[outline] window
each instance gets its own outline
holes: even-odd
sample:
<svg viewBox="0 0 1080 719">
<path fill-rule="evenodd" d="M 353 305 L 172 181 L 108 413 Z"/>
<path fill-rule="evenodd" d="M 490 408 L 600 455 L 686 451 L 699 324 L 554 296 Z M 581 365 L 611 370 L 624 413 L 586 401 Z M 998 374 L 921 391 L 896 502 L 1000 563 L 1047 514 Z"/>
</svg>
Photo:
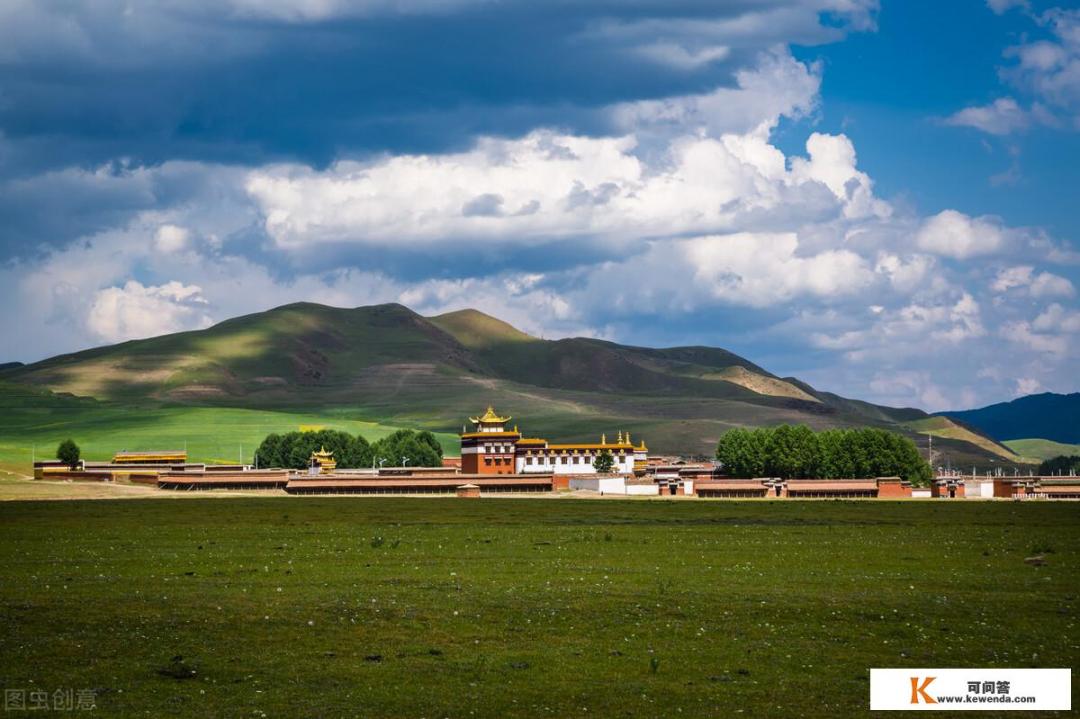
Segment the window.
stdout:
<svg viewBox="0 0 1080 719">
<path fill-rule="evenodd" d="M 533 464 L 533 458 L 530 456 L 526 458 L 526 464 L 531 465 Z"/>
<path fill-rule="evenodd" d="M 574 456 L 573 459 L 573 463 L 575 464 L 579 464 L 580 462 L 580 457 L 576 456 Z"/>
</svg>

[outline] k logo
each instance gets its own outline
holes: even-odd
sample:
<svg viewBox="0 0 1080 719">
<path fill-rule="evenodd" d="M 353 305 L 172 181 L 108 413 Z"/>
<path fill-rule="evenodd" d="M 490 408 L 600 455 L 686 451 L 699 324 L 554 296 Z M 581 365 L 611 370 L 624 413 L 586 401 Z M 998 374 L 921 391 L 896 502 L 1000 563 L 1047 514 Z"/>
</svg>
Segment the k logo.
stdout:
<svg viewBox="0 0 1080 719">
<path fill-rule="evenodd" d="M 929 704 L 937 704 L 937 700 L 925 692 L 926 688 L 935 680 L 935 677 L 926 677 L 919 685 L 919 677 L 910 677 L 911 687 L 911 704 L 918 704 L 920 695 L 924 703 Z"/>
</svg>

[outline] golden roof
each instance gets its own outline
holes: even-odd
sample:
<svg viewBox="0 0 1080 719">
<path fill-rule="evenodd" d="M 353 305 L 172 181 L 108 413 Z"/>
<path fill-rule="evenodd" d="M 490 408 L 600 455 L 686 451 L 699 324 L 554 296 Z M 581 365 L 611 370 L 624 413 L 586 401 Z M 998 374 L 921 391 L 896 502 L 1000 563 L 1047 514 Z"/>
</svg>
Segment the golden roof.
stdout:
<svg viewBox="0 0 1080 719">
<path fill-rule="evenodd" d="M 330 451 L 328 452 L 325 448 L 325 446 L 321 446 L 320 450 L 312 453 L 312 458 L 323 458 L 327 459 L 332 458 L 334 452 Z"/>
<path fill-rule="evenodd" d="M 511 420 L 512 416 L 502 417 L 495 414 L 493 407 L 489 406 L 483 416 L 478 418 L 469 418 L 474 423 L 505 423 Z"/>
</svg>

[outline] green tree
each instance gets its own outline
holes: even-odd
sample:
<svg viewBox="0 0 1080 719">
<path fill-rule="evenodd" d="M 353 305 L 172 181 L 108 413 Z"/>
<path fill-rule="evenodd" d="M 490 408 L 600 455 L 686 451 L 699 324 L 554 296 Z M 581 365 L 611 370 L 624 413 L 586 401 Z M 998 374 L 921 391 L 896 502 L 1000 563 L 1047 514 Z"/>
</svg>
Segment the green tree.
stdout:
<svg viewBox="0 0 1080 719">
<path fill-rule="evenodd" d="M 932 470 L 909 438 L 880 428 L 832 429 L 816 433 L 806 426 L 781 425 L 773 428 L 732 429 L 722 435 L 717 444 L 716 457 L 729 476 L 750 477 L 767 475 L 788 478 L 869 478 L 881 476 L 899 476 L 917 486 L 927 486 L 932 478 Z"/>
<path fill-rule="evenodd" d="M 372 455 L 377 464 L 383 459 L 385 465 L 400 466 L 404 464 L 415 467 L 422 466 L 433 467 L 442 466 L 441 447 L 430 432 L 418 432 L 403 428 L 375 442 L 371 447 Z"/>
<path fill-rule="evenodd" d="M 1068 474 L 1072 472 L 1076 473 L 1080 473 L 1080 456 L 1070 455 L 1071 456 L 1061 455 L 1044 461 L 1039 465 L 1038 472 L 1041 475 Z"/>
<path fill-rule="evenodd" d="M 58 446 L 56 452 L 56 457 L 73 470 L 77 469 L 81 456 L 81 451 L 78 446 L 72 439 L 68 438 L 61 442 Z"/>
<path fill-rule="evenodd" d="M 298 469 L 304 469 L 309 466 L 312 453 L 323 448 L 333 453 L 338 467 L 345 468 L 359 468 L 371 466 L 371 448 L 366 439 L 361 436 L 352 436 L 345 432 L 336 430 L 321 430 L 310 432 L 290 432 L 283 435 L 273 434 L 267 436 L 255 452 L 258 465 L 265 468 L 274 467 Z"/>
<path fill-rule="evenodd" d="M 612 471 L 615 463 L 612 454 L 607 449 L 603 449 L 597 456 L 593 463 L 593 467 L 597 473 L 606 474 Z"/>
<path fill-rule="evenodd" d="M 819 448 L 817 438 L 813 431 L 805 426 L 780 425 L 772 430 L 765 444 L 766 463 L 765 472 L 770 476 L 786 478 L 802 478 L 813 476 L 819 462 Z"/>
</svg>

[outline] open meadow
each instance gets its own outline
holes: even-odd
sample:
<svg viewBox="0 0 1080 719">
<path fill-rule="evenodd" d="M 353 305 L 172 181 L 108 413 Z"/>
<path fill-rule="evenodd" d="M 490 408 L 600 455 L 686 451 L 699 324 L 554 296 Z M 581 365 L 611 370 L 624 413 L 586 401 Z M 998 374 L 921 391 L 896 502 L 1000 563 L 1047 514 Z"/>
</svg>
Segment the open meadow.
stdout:
<svg viewBox="0 0 1080 719">
<path fill-rule="evenodd" d="M 359 434 L 373 442 L 395 431 L 399 427 L 361 419 L 353 412 L 340 408 L 300 411 L 171 405 L 149 402 L 142 405 L 123 405 L 86 398 L 53 394 L 0 382 L 0 471 L 18 475 L 30 475 L 32 458 L 43 459 L 54 457 L 58 442 L 71 437 L 79 445 L 84 459 L 106 461 L 120 450 L 186 449 L 191 462 L 252 463 L 256 446 L 270 433 L 283 433 L 306 428 L 324 428 Z M 457 447 L 457 435 L 435 433 L 445 450 Z"/>
<path fill-rule="evenodd" d="M 208 498 L 204 499 L 0 503 L 0 685 L 7 689 L 92 689 L 102 716 L 363 716 L 367 717 L 686 716 L 851 716 L 867 713 L 869 667 L 1070 667 L 1080 660 L 1077 614 L 1080 591 L 1080 513 L 1072 503 L 951 502 L 555 501 L 435 498 Z M 1046 557 L 1043 567 L 1024 563 L 1034 553 Z"/>
</svg>

